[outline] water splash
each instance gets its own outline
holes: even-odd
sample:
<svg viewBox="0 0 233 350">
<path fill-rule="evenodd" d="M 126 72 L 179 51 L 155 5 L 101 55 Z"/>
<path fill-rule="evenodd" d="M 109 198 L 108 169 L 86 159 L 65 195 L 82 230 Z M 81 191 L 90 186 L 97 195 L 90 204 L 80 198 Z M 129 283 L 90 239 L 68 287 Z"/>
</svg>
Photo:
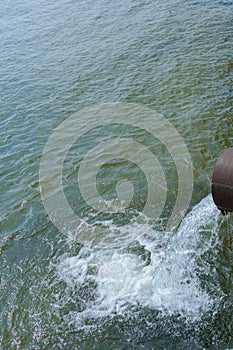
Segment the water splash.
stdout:
<svg viewBox="0 0 233 350">
<path fill-rule="evenodd" d="M 67 255 L 62 256 L 58 264 L 57 269 L 60 279 L 64 280 L 69 288 L 76 288 L 77 293 L 84 288 L 92 289 L 92 297 L 87 293 L 82 301 L 82 309 L 71 313 L 77 328 L 83 328 L 86 321 L 92 319 L 94 324 L 96 320 L 106 316 L 123 315 L 126 311 L 132 313 L 137 308 L 149 308 L 168 315 L 179 315 L 195 321 L 199 319 L 207 312 L 213 309 L 215 302 L 214 298 L 201 284 L 198 274 L 198 267 L 197 260 L 207 251 L 214 248 L 218 239 L 218 223 L 219 213 L 209 195 L 200 202 L 186 217 L 181 224 L 177 232 L 171 236 L 169 232 L 157 232 L 143 223 L 141 229 L 144 233 L 134 245 L 130 245 L 126 248 L 115 248 L 99 250 L 83 247 L 77 256 L 68 257 Z"/>
</svg>

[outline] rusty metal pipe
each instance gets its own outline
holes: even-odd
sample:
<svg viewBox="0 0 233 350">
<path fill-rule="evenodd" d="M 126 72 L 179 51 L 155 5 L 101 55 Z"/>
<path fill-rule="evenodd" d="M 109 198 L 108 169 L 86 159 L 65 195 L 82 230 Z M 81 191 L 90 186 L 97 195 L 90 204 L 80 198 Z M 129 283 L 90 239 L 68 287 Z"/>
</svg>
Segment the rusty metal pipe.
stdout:
<svg viewBox="0 0 233 350">
<path fill-rule="evenodd" d="M 213 199 L 216 205 L 221 211 L 224 215 L 228 212 L 233 212 L 233 148 L 226 148 L 221 154 L 218 159 L 214 169 L 212 180 L 212 193 Z"/>
</svg>

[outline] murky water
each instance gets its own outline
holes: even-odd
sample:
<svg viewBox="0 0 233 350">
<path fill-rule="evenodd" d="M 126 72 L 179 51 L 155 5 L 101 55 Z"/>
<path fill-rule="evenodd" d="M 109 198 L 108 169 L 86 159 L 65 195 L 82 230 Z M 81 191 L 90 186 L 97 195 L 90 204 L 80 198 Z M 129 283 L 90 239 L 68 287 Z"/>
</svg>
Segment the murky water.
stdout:
<svg viewBox="0 0 233 350">
<path fill-rule="evenodd" d="M 0 141 L 0 170 L 1 190 L 0 213 L 1 284 L 0 301 L 1 349 L 229 349 L 233 347 L 233 312 L 232 273 L 233 259 L 232 216 L 223 218 L 215 207 L 209 194 L 213 167 L 220 152 L 233 144 L 232 92 L 233 66 L 233 5 L 232 1 L 129 1 L 83 1 L 63 0 L 46 2 L 42 0 L 28 2 L 3 0 L 0 11 Z M 75 114 L 78 118 L 73 132 L 78 135 L 64 156 L 62 183 L 65 196 L 74 213 L 89 226 L 80 225 L 74 235 L 64 228 L 62 232 L 49 219 L 42 201 L 39 174 L 41 157 L 47 141 L 56 128 Z M 179 194 L 180 174 L 170 151 L 174 149 L 180 154 L 175 160 L 187 163 L 177 135 L 171 132 L 170 124 L 177 130 L 191 157 L 194 177 L 192 198 L 182 222 L 171 232 L 166 227 Z M 156 176 L 156 185 L 160 190 L 160 196 L 150 202 L 159 220 L 140 215 L 154 186 L 150 185 L 153 167 L 145 147 L 157 158 L 162 169 Z M 119 119 L 115 107 L 118 103 L 128 106 L 140 106 L 151 111 L 151 118 L 147 119 L 147 112 L 133 113 L 131 108 L 130 119 Z M 89 166 L 89 161 L 96 164 L 96 188 L 102 199 L 101 213 L 92 188 L 94 172 Z M 93 109 L 100 111 L 105 104 L 113 106 L 112 112 L 102 113 L 100 120 L 92 118 Z M 118 212 L 112 209 L 118 203 L 117 196 L 124 205 Z M 168 124 L 158 123 L 157 113 L 166 119 Z M 108 154 L 109 145 L 117 156 L 111 159 Z M 58 145 L 58 156 L 48 169 L 52 169 L 59 158 L 60 139 Z M 140 144 L 144 147 L 136 152 L 131 151 Z M 144 173 L 144 159 L 150 160 Z M 70 135 L 65 128 L 62 140 Z M 60 218 L 68 221 L 62 209 Z M 134 142 L 129 147 L 127 141 L 133 138 Z M 58 192 L 56 184 L 50 193 Z M 190 192 L 190 187 L 184 186 L 183 191 Z M 167 142 L 153 138 L 155 134 Z M 79 168 L 85 156 L 85 166 Z"/>
</svg>

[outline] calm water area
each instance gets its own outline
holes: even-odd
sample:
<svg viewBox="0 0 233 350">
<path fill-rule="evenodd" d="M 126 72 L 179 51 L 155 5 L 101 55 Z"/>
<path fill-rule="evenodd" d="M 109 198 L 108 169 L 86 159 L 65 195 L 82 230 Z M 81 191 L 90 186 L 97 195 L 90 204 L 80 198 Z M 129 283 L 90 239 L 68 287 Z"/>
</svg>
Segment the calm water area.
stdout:
<svg viewBox="0 0 233 350">
<path fill-rule="evenodd" d="M 233 146 L 233 2 L 229 0 L 91 0 L 30 0 L 1 0 L 0 13 L 0 287 L 0 349 L 78 349 L 82 350 L 99 349 L 167 349 L 233 349 L 233 230 L 232 215 L 223 217 L 214 205 L 211 195 L 211 180 L 214 166 L 219 155 L 225 148 Z M 64 223 L 61 230 L 49 219 L 41 198 L 40 165 L 45 145 L 55 129 L 74 116 L 77 122 L 72 130 L 78 135 L 64 156 L 61 180 L 67 202 L 80 220 L 88 222 L 88 228 L 80 225 L 72 235 Z M 180 143 L 181 138 L 192 161 L 193 179 L 189 187 L 183 189 L 184 199 L 194 187 L 182 219 L 172 231 L 165 229 L 178 195 L 181 175 L 167 147 L 170 141 L 179 152 L 180 161 L 188 162 Z M 158 211 L 162 207 L 160 198 L 165 199 L 164 209 L 158 221 L 139 216 L 146 204 L 147 196 L 153 191 L 144 172 L 145 149 L 150 149 L 161 165 L 161 176 L 157 178 L 162 197 L 150 196 Z M 95 189 L 106 204 L 117 199 L 117 193 L 121 193 L 123 203 L 130 197 L 129 205 L 118 212 L 93 209 Z M 51 158 L 51 168 L 58 162 L 63 145 L 58 137 L 57 157 Z M 54 203 L 61 211 L 57 219 L 68 221 L 64 207 Z M 69 141 L 70 133 L 63 127 L 63 140 Z M 102 160 L 95 174 L 88 162 L 96 164 Z M 107 151 L 108 146 L 117 155 L 110 160 Z M 166 142 L 161 142 L 152 137 L 157 132 Z M 85 155 L 88 159 L 85 166 L 80 167 Z M 158 122 L 157 115 L 163 116 L 163 122 Z M 127 141 L 133 138 L 134 142 L 128 147 Z M 146 171 L 151 167 L 148 160 L 145 166 Z M 53 192 L 58 191 L 55 178 Z M 81 181 L 86 195 L 80 189 Z M 124 108 L 131 111 L 124 115 Z M 136 127 L 143 122 L 144 128 Z M 95 178 L 96 187 L 91 187 Z"/>
</svg>

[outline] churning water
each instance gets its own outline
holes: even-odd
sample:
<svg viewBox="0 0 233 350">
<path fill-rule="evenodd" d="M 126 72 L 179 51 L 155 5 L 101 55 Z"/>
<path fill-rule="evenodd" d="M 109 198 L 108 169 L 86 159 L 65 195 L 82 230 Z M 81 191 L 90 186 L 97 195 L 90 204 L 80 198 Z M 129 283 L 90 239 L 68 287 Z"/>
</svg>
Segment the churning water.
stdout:
<svg viewBox="0 0 233 350">
<path fill-rule="evenodd" d="M 104 316 L 122 314 L 139 306 L 166 312 L 170 315 L 178 315 L 189 318 L 193 321 L 200 319 L 204 313 L 210 310 L 214 311 L 214 306 L 215 297 L 211 297 L 205 289 L 201 288 L 201 283 L 198 277 L 198 271 L 203 269 L 196 261 L 203 256 L 206 251 L 214 250 L 218 240 L 218 213 L 210 195 L 197 205 L 183 221 L 177 233 L 172 236 L 168 233 L 155 231 L 151 228 L 146 226 L 141 227 L 144 233 L 135 246 L 135 253 L 132 248 L 97 250 L 86 248 L 81 249 L 78 255 L 69 257 L 65 254 L 60 259 L 58 266 L 59 277 L 64 280 L 69 287 L 81 287 L 90 281 L 94 284 L 93 294 L 95 294 L 94 300 L 84 300 L 84 310 L 73 314 L 77 326 L 85 324 L 85 319 L 91 317 L 95 320 Z M 132 235 L 135 228 L 132 225 Z"/>
<path fill-rule="evenodd" d="M 0 349 L 233 349 L 233 257 L 232 216 L 223 218 L 214 205 L 210 193 L 211 176 L 218 154 L 233 143 L 232 95 L 233 63 L 233 3 L 229 0 L 184 1 L 180 0 L 121 0 L 114 2 L 106 0 L 53 0 L 23 1 L 2 0 L 0 11 L 0 230 Z M 64 128 L 50 155 L 48 166 L 49 179 L 41 169 L 42 156 L 49 137 L 75 115 L 76 119 L 72 132 L 74 137 Z M 114 106 L 138 106 L 140 111 L 130 109 L 130 121 L 124 113 L 118 115 Z M 53 202 L 56 219 L 51 210 L 49 219 L 43 204 L 54 197 L 60 200 Z M 180 200 L 173 230 L 167 227 L 178 197 Z M 72 225 L 78 216 L 79 223 L 73 232 L 69 230 Z M 113 106 L 105 113 L 101 106 Z M 118 212 L 112 207 L 124 203 Z M 95 174 L 88 162 L 96 165 Z M 90 110 L 99 112 L 94 119 Z M 57 157 L 51 157 L 55 149 Z M 46 191 L 47 182 L 51 187 Z"/>
</svg>

